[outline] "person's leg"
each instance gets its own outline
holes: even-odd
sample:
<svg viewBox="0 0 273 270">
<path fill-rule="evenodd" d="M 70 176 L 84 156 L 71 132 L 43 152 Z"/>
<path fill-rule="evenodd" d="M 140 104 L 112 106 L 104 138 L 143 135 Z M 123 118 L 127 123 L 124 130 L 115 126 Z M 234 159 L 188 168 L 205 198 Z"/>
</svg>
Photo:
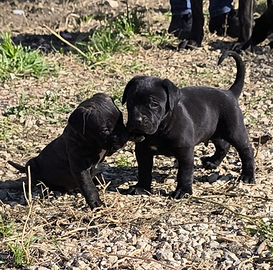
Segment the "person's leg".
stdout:
<svg viewBox="0 0 273 270">
<path fill-rule="evenodd" d="M 232 4 L 232 0 L 210 0 L 209 10 L 210 16 L 209 29 L 211 33 L 216 32 L 216 34 L 220 36 L 227 35 L 231 36 L 232 37 L 238 37 L 240 29 L 239 26 L 239 21 L 235 11 L 234 10 Z"/>
<path fill-rule="evenodd" d="M 190 14 L 191 12 L 191 5 L 190 0 L 170 0 L 171 10 L 172 15 L 181 15 Z"/>
<path fill-rule="evenodd" d="M 172 15 L 172 17 L 170 25 L 168 29 L 168 33 L 172 33 L 173 34 L 180 39 L 185 39 L 188 37 L 191 30 L 192 24 L 191 7 L 190 0 L 170 0 L 171 9 Z"/>
<path fill-rule="evenodd" d="M 231 11 L 232 8 L 233 10 L 232 1 L 233 0 L 210 0 L 209 10 L 210 16 L 212 18 L 220 15 L 225 14 Z"/>
</svg>

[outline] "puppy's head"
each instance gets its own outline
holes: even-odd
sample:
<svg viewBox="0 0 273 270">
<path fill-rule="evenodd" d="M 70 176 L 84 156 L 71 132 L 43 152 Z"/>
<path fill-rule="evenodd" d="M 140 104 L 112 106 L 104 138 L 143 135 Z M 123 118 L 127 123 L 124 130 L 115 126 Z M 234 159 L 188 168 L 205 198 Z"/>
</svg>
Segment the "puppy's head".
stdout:
<svg viewBox="0 0 273 270">
<path fill-rule="evenodd" d="M 125 89 L 122 100 L 122 104 L 127 102 L 128 118 L 127 127 L 130 133 L 137 134 L 146 134 L 150 135 L 156 132 L 160 124 L 163 120 L 169 111 L 173 110 L 176 100 L 176 96 L 177 88 L 172 82 L 167 79 L 164 80 L 159 78 L 147 76 L 137 76 L 130 80 Z"/>
<path fill-rule="evenodd" d="M 107 150 L 107 154 L 109 155 L 116 151 L 124 145 L 128 139 L 128 133 L 126 127 L 124 126 L 122 113 L 121 112 L 114 103 L 111 97 L 103 93 L 97 93 L 92 98 L 82 102 L 70 116 L 68 121 L 70 125 L 74 130 L 80 134 L 87 140 L 93 140 L 95 139 L 101 148 Z"/>
</svg>

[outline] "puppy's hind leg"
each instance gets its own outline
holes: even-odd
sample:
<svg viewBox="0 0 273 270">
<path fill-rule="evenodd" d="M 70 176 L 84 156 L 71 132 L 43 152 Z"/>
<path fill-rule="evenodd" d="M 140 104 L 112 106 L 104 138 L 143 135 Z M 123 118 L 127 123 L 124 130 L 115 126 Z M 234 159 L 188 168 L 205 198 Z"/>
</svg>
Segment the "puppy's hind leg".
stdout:
<svg viewBox="0 0 273 270">
<path fill-rule="evenodd" d="M 209 170 L 217 168 L 217 166 L 221 163 L 223 159 L 226 155 L 230 147 L 230 145 L 228 142 L 221 138 L 213 138 L 211 141 L 214 143 L 216 150 L 213 156 L 201 158 L 203 166 L 206 170 Z"/>
<path fill-rule="evenodd" d="M 245 144 L 243 145 L 235 146 L 238 152 L 242 162 L 242 170 L 241 174 L 240 179 L 241 180 L 246 183 L 253 184 L 255 183 L 254 168 L 254 161 L 253 150 L 250 144 Z"/>
<path fill-rule="evenodd" d="M 233 134 L 232 139 L 231 137 L 230 143 L 235 147 L 239 154 L 242 164 L 242 170 L 241 174 L 240 179 L 241 180 L 246 183 L 253 184 L 255 183 L 255 178 L 254 173 L 255 169 L 254 162 L 254 157 L 253 150 L 250 144 L 248 137 L 247 132 L 244 126 L 240 127 L 242 128 L 236 128 L 237 132 Z"/>
</svg>

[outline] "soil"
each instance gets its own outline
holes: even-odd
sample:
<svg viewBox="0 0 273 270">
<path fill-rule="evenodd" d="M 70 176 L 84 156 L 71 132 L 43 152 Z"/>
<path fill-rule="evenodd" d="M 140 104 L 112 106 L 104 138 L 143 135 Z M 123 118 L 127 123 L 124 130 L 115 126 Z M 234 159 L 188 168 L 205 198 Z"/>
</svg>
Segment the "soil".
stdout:
<svg viewBox="0 0 273 270">
<path fill-rule="evenodd" d="M 9 184 L 21 177 L 6 161 L 12 160 L 22 164 L 35 155 L 48 143 L 61 134 L 69 114 L 58 108 L 52 114 L 52 120 L 38 113 L 29 114 L 18 117 L 9 115 L 12 126 L 6 126 L 6 117 L 3 113 L 10 107 L 17 107 L 23 94 L 27 97 L 26 106 L 37 108 L 37 103 L 46 101 L 46 95 L 57 95 L 59 104 L 66 105 L 72 110 L 79 102 L 97 92 L 106 92 L 114 97 L 117 104 L 126 116 L 125 106 L 120 103 L 122 92 L 126 84 L 133 76 L 143 74 L 168 78 L 180 87 L 188 85 L 203 85 L 228 89 L 235 79 L 236 68 L 233 59 L 227 59 L 217 68 L 217 60 L 222 51 L 231 48 L 234 40 L 227 37 L 218 37 L 207 30 L 208 20 L 206 16 L 205 35 L 202 47 L 195 50 L 177 50 L 178 41 L 174 39 L 171 43 L 156 45 L 143 36 L 135 36 L 138 46 L 136 51 L 116 54 L 104 65 L 90 68 L 71 47 L 52 34 L 45 25 L 73 44 L 86 39 L 90 31 L 98 28 L 103 17 L 111 19 L 118 14 L 126 11 L 126 1 L 38 1 L 34 0 L 0 1 L 0 24 L 2 32 L 10 32 L 15 43 L 41 50 L 47 59 L 59 65 L 59 75 L 48 78 L 17 78 L 0 85 L 1 128 L 7 132 L 0 140 L 0 175 L 1 179 L 0 202 L 0 213 L 4 222 L 0 221 L 0 269 L 16 269 L 15 257 L 7 243 L 23 247 L 24 261 L 30 264 L 23 269 L 220 269 L 272 269 L 272 230 L 270 236 L 260 228 L 272 229 L 273 171 L 273 129 L 272 124 L 273 102 L 273 64 L 272 51 L 268 45 L 268 40 L 254 48 L 254 52 L 241 52 L 246 66 L 246 76 L 244 89 L 239 101 L 255 154 L 256 184 L 250 185 L 239 182 L 241 163 L 235 149 L 231 149 L 218 169 L 206 172 L 201 166 L 200 157 L 213 153 L 213 146 L 198 145 L 195 152 L 194 195 L 178 201 L 168 198 L 167 194 L 175 189 L 176 164 L 174 159 L 161 156 L 155 157 L 153 175 L 153 191 L 151 195 L 136 196 L 122 195 L 122 191 L 137 182 L 137 168 L 133 143 L 129 142 L 126 147 L 104 161 L 102 168 L 100 195 L 106 206 L 96 211 L 91 211 L 80 193 L 73 191 L 67 194 L 55 193 L 48 194 L 44 187 L 33 188 L 31 197 L 21 191 L 6 188 L 5 183 Z M 137 0 L 136 2 L 128 1 L 130 7 L 136 7 L 143 16 L 147 26 L 151 31 L 163 37 L 170 23 L 169 1 L 155 1 Z M 12 235 L 3 234 L 3 228 L 14 222 L 14 231 Z"/>
</svg>

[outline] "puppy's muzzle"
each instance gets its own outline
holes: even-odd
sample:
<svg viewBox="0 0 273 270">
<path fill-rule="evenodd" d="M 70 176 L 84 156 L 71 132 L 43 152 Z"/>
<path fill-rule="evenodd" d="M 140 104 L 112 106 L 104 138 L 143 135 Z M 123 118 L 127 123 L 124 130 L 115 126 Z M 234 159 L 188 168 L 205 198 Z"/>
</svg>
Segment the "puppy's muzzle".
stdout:
<svg viewBox="0 0 273 270">
<path fill-rule="evenodd" d="M 151 128 L 151 125 L 147 117 L 143 116 L 135 116 L 130 118 L 127 124 L 127 128 L 129 132 L 135 131 L 136 130 L 140 133 L 149 133 L 149 129 Z"/>
<path fill-rule="evenodd" d="M 128 142 L 129 134 L 125 128 L 124 126 L 123 132 L 118 134 L 113 134 L 107 138 L 106 146 L 108 151 L 107 154 L 107 155 L 111 155 L 119 149 L 125 147 L 127 140 Z"/>
<path fill-rule="evenodd" d="M 135 134 L 142 135 L 149 134 L 153 134 L 153 126 L 150 122 L 145 119 L 144 119 L 140 122 L 139 123 L 140 119 L 139 119 L 135 121 L 129 121 L 127 125 L 127 128 L 131 135 L 132 133 Z"/>
</svg>

